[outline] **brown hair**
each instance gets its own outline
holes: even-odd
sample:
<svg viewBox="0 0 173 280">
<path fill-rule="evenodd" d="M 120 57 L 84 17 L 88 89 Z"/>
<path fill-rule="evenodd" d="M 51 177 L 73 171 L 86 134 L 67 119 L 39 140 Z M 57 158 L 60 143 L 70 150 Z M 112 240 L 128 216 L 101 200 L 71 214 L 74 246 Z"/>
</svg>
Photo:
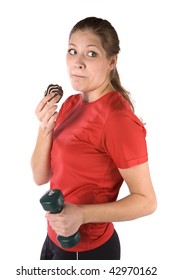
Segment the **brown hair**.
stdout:
<svg viewBox="0 0 173 280">
<path fill-rule="evenodd" d="M 100 38 L 102 45 L 102 46 L 106 52 L 108 58 L 119 53 L 120 49 L 119 44 L 119 39 L 116 31 L 109 21 L 100 18 L 94 17 L 88 17 L 76 23 L 72 29 L 70 33 L 69 38 L 70 38 L 72 34 L 78 30 L 84 30 L 89 29 L 96 35 Z M 111 73 L 111 83 L 114 88 L 119 92 L 121 93 L 124 98 L 128 101 L 133 109 L 134 111 L 134 107 L 132 101 L 131 101 L 129 92 L 124 89 L 121 84 L 119 76 L 117 69 L 117 67 L 115 67 L 115 68 Z"/>
</svg>

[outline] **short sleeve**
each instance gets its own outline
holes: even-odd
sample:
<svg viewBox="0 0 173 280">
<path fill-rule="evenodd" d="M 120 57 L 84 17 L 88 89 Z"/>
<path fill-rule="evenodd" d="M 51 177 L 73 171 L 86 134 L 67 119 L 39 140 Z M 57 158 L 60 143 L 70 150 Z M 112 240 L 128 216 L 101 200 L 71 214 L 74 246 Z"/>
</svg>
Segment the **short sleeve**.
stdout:
<svg viewBox="0 0 173 280">
<path fill-rule="evenodd" d="M 112 112 L 107 121 L 104 128 L 103 135 L 103 144 L 105 149 L 107 153 L 112 159 L 117 168 L 122 168 L 122 169 L 131 167 L 146 162 L 148 158 L 146 139 L 146 130 L 141 121 L 137 117 L 134 113 L 129 110 L 125 110 L 125 112 Z"/>
</svg>

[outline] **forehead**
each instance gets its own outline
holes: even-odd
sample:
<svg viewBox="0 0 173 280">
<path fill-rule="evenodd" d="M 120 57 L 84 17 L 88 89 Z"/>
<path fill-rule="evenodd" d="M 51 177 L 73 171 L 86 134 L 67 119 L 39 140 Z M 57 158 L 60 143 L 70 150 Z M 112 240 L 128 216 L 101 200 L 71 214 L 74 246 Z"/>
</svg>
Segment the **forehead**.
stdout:
<svg viewBox="0 0 173 280">
<path fill-rule="evenodd" d="M 81 31 L 83 30 L 78 30 L 74 32 L 71 36 L 69 40 L 69 44 L 82 45 L 82 44 L 85 45 L 85 44 L 88 45 L 95 45 L 99 47 L 102 47 L 100 37 L 95 34 L 94 34 L 92 30 L 87 30 Z"/>
</svg>

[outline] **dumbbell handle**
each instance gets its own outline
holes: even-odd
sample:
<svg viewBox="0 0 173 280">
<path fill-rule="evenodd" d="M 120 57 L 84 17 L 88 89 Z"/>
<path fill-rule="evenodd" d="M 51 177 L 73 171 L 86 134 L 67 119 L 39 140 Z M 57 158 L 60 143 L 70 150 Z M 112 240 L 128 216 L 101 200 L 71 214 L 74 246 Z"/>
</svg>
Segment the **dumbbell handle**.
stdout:
<svg viewBox="0 0 173 280">
<path fill-rule="evenodd" d="M 58 189 L 53 189 L 47 192 L 41 197 L 40 202 L 44 210 L 49 211 L 54 214 L 57 214 L 61 212 L 63 208 L 64 202 L 64 198 L 62 192 Z M 78 230 L 76 233 L 71 236 L 67 237 L 66 237 L 59 235 L 58 234 L 57 238 L 59 242 L 63 248 L 70 248 L 76 245 L 80 240 L 80 234 Z"/>
</svg>

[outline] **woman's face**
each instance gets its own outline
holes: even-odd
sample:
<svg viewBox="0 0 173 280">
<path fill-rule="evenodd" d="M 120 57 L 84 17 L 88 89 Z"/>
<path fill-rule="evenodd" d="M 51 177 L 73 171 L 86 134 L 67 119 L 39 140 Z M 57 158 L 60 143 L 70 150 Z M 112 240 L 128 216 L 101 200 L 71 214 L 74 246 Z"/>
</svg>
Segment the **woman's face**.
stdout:
<svg viewBox="0 0 173 280">
<path fill-rule="evenodd" d="M 89 29 L 84 31 L 77 31 L 73 33 L 69 41 L 68 51 L 66 57 L 67 67 L 71 82 L 73 88 L 78 91 L 82 92 L 86 94 L 92 93 L 96 94 L 104 89 L 107 84 L 110 83 L 110 71 L 114 68 L 116 60 L 115 57 L 108 59 L 106 53 L 101 44 L 99 37 L 94 34 Z"/>
</svg>

